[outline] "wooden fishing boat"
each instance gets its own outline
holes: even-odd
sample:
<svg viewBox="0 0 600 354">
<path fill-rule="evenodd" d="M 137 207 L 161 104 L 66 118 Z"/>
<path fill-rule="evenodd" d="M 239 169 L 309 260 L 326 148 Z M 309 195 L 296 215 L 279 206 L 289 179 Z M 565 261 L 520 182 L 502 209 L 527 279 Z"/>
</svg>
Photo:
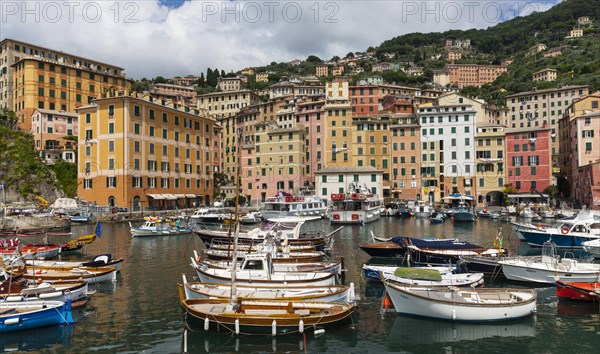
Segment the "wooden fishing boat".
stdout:
<svg viewBox="0 0 600 354">
<path fill-rule="evenodd" d="M 274 272 L 288 272 L 325 271 L 342 272 L 342 266 L 341 261 L 307 261 L 293 262 L 293 259 L 282 262 L 276 262 L 272 253 L 268 252 L 253 252 L 247 253 L 238 258 L 239 268 L 246 267 L 254 269 L 268 267 Z M 232 263 L 231 259 L 219 260 L 214 260 L 202 259 L 194 250 L 195 262 L 200 266 L 207 266 L 211 268 L 219 268 L 226 269 L 231 267 Z"/>
<path fill-rule="evenodd" d="M 221 267 L 211 267 L 207 261 L 202 261 L 197 264 L 196 259 L 192 258 L 192 264 L 201 282 L 226 284 L 231 283 L 234 272 L 235 278 L 238 284 L 243 285 L 273 285 L 278 284 L 282 286 L 294 286 L 317 285 L 321 286 L 336 285 L 341 265 L 337 264 L 331 269 L 324 268 L 316 269 L 312 266 L 298 266 L 296 267 L 283 263 L 275 265 L 269 256 L 255 254 L 246 256 L 240 267 L 235 266 L 235 273 L 231 268 L 238 262 L 231 262 L 230 267 L 226 268 L 227 264 L 221 264 Z"/>
<path fill-rule="evenodd" d="M 355 299 L 354 282 L 348 286 L 343 285 L 323 286 L 282 287 L 278 286 L 266 286 L 258 285 L 244 286 L 240 285 L 236 286 L 237 297 L 245 299 L 262 299 L 277 300 L 300 301 L 341 302 L 354 303 Z M 188 282 L 186 276 L 182 274 L 183 282 L 183 287 L 186 299 L 201 298 L 229 298 L 231 295 L 231 284 L 224 284 L 193 282 Z"/>
<path fill-rule="evenodd" d="M 87 303 L 88 284 L 84 281 L 62 281 L 51 284 L 47 283 L 30 284 L 26 279 L 7 279 L 0 284 L 0 302 L 42 301 L 59 301 L 66 302 L 70 300 L 73 307 L 83 306 Z"/>
<path fill-rule="evenodd" d="M 394 267 L 374 266 L 364 265 L 363 269 L 371 274 L 377 270 L 379 270 L 378 280 L 375 280 L 373 275 L 366 277 L 369 279 L 381 282 L 383 278 L 402 284 L 424 287 L 446 287 L 450 286 L 463 287 L 475 287 L 483 285 L 484 281 L 484 273 L 453 273 L 453 269 L 449 267 Z"/>
<path fill-rule="evenodd" d="M 324 247 L 329 235 L 325 236 L 319 232 L 300 232 L 304 220 L 295 224 L 292 228 L 283 223 L 272 223 L 264 225 L 263 228 L 255 228 L 245 232 L 240 232 L 238 239 L 238 245 L 256 244 L 261 243 L 267 238 L 272 237 L 276 240 L 282 241 L 285 235 L 290 246 L 306 245 L 313 246 L 320 250 Z M 194 233 L 201 238 L 206 247 L 210 248 L 213 243 L 224 244 L 233 242 L 233 234 L 229 228 L 208 228 L 204 226 L 194 229 Z"/>
<path fill-rule="evenodd" d="M 91 234 L 89 235 L 85 235 L 78 238 L 59 245 L 61 253 L 68 252 L 74 252 L 81 251 L 84 245 L 89 245 L 97 239 L 97 234 Z"/>
<path fill-rule="evenodd" d="M 124 260 L 123 258 L 113 259 L 111 254 L 103 254 L 94 257 L 89 261 L 67 261 L 45 260 L 26 260 L 26 265 L 34 266 L 40 269 L 57 267 L 64 268 L 76 268 L 80 267 L 101 268 L 107 268 L 116 270 L 118 272 L 121 270 Z"/>
<path fill-rule="evenodd" d="M 60 251 L 60 245 L 52 244 L 26 244 L 17 246 L 0 247 L 0 256 L 6 259 L 12 258 L 20 252 L 22 257 L 25 259 L 51 259 L 57 257 Z"/>
<path fill-rule="evenodd" d="M 76 268 L 60 267 L 46 267 L 42 268 L 28 265 L 24 274 L 23 273 L 23 278 L 27 279 L 32 282 L 39 282 L 40 280 L 45 282 L 52 283 L 59 281 L 75 281 L 81 279 L 85 280 L 88 284 L 92 284 L 109 281 L 116 281 L 116 270 L 109 268 L 81 267 Z"/>
<path fill-rule="evenodd" d="M 461 242 L 455 239 L 423 239 L 411 237 L 394 237 L 388 240 L 390 241 L 378 242 L 374 242 L 361 245 L 360 248 L 372 257 L 404 257 L 407 253 L 408 247 L 411 245 L 423 250 L 447 250 L 454 249 L 477 248 L 483 248 L 480 246 L 474 245 L 469 243 Z"/>
<path fill-rule="evenodd" d="M 182 286 L 179 285 L 180 302 L 185 312 L 186 321 L 191 327 L 201 328 L 205 330 L 226 331 L 237 334 L 257 334 L 276 335 L 298 333 L 303 333 L 311 327 L 315 330 L 329 327 L 355 323 L 355 315 L 356 308 L 353 304 L 330 302 L 298 301 L 278 300 L 255 300 L 239 299 L 232 305 L 229 299 L 186 299 Z"/>
<path fill-rule="evenodd" d="M 70 302 L 54 301 L 31 301 L 29 302 L 8 302 L 0 303 L 0 333 L 29 329 L 54 325 L 70 325 L 74 323 L 72 316 Z"/>
<path fill-rule="evenodd" d="M 536 311 L 537 292 L 532 289 L 486 288 L 473 289 L 447 288 L 427 288 L 406 286 L 389 280 L 384 281 L 387 292 L 396 311 L 402 314 L 435 318 L 456 321 L 493 321 L 508 320 L 528 316 Z"/>
<path fill-rule="evenodd" d="M 280 252 L 276 251 L 271 253 L 272 257 L 274 263 L 288 263 L 311 262 L 317 262 L 322 261 L 325 256 L 325 253 L 321 251 L 305 252 Z M 211 248 L 204 251 L 205 255 L 210 259 L 215 260 L 230 260 L 232 256 L 232 252 L 228 250 L 220 250 Z M 259 249 L 255 251 L 238 251 L 238 260 L 242 260 L 246 255 L 254 253 L 263 253 L 264 251 Z"/>
<path fill-rule="evenodd" d="M 410 257 L 409 260 L 411 264 L 424 265 L 454 264 L 459 261 L 461 256 L 471 256 L 494 257 L 498 257 L 509 252 L 505 249 L 493 248 L 486 248 L 466 242 L 456 242 L 446 249 L 422 249 L 415 245 L 411 245 L 407 246 L 407 251 Z"/>
<path fill-rule="evenodd" d="M 568 282 L 556 281 L 557 295 L 559 299 L 566 299 L 582 301 L 591 301 L 600 302 L 600 282 Z"/>
</svg>

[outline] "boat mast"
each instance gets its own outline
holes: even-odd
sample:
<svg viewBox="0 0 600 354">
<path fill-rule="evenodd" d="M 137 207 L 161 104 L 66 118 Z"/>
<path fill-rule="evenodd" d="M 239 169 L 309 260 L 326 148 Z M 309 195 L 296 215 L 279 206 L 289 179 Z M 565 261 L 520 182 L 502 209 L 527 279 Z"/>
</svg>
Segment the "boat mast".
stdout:
<svg viewBox="0 0 600 354">
<path fill-rule="evenodd" d="M 236 275 L 237 267 L 237 251 L 239 231 L 239 193 L 240 189 L 241 151 L 240 147 L 242 146 L 241 141 L 243 132 L 242 128 L 238 128 L 237 140 L 236 144 L 238 148 L 236 152 L 237 158 L 236 165 L 236 187 L 235 200 L 234 223 L 235 230 L 231 267 L 231 282 L 230 305 L 234 306 L 237 302 Z"/>
</svg>

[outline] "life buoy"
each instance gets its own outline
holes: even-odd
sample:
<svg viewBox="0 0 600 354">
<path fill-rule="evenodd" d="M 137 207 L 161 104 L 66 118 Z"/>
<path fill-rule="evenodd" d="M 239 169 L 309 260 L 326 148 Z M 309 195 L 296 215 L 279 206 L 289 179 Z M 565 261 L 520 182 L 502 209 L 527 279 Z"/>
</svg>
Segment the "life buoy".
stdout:
<svg viewBox="0 0 600 354">
<path fill-rule="evenodd" d="M 289 196 L 286 196 L 285 198 L 285 202 L 288 203 L 289 203 L 293 201 L 293 198 Z"/>
<path fill-rule="evenodd" d="M 359 220 L 359 215 L 357 214 L 352 214 L 352 220 Z"/>
<path fill-rule="evenodd" d="M 340 215 L 338 214 L 333 214 L 333 220 L 340 220 Z"/>
<path fill-rule="evenodd" d="M 352 193 L 351 196 L 352 199 L 358 199 L 358 194 L 356 193 Z"/>
<path fill-rule="evenodd" d="M 569 233 L 569 228 L 566 226 L 562 226 L 560 230 L 563 235 L 565 235 Z"/>
</svg>

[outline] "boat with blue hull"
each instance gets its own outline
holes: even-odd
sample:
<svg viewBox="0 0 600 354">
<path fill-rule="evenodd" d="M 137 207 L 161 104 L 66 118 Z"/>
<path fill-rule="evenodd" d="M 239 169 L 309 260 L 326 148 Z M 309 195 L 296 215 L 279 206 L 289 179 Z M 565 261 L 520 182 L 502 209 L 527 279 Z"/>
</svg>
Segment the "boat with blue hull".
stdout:
<svg viewBox="0 0 600 354">
<path fill-rule="evenodd" d="M 541 224 L 535 225 L 528 225 L 512 224 L 519 238 L 534 247 L 542 247 L 544 243 L 550 240 L 559 248 L 582 248 L 584 242 L 600 239 L 600 218 L 590 214 L 583 215 L 571 220 L 561 220 L 551 227 L 545 227 Z"/>
<path fill-rule="evenodd" d="M 71 304 L 69 300 L 67 303 L 60 301 L 30 301 L 32 302 L 0 303 L 0 333 L 9 332 L 55 325 L 70 325 L 74 323 L 71 311 Z"/>
</svg>

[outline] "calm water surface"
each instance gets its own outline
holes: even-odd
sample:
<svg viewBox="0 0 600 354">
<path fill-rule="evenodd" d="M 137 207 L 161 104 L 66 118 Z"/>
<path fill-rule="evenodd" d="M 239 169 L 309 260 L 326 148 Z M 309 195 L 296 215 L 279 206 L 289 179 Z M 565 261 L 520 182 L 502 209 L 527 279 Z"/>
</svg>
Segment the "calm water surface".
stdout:
<svg viewBox="0 0 600 354">
<path fill-rule="evenodd" d="M 399 235 L 423 237 L 455 238 L 489 246 L 500 230 L 504 238 L 504 245 L 521 254 L 533 254 L 537 251 L 519 243 L 509 224 L 482 219 L 473 224 L 454 224 L 449 221 L 439 225 L 429 225 L 427 220 L 389 218 L 364 226 L 346 226 L 334 236 L 333 257 L 343 257 L 348 271 L 345 282 L 356 282 L 359 296 L 359 322 L 352 328 L 329 330 L 318 338 L 308 331 L 305 337 L 238 337 L 225 334 L 210 334 L 187 331 L 187 348 L 189 353 L 276 352 L 307 353 L 384 353 L 388 352 L 431 353 L 600 353 L 600 317 L 597 308 L 590 304 L 558 301 L 553 287 L 538 287 L 538 314 L 527 319 L 500 324 L 463 324 L 399 316 L 380 312 L 384 287 L 365 282 L 360 273 L 362 264 L 369 262 L 369 256 L 358 249 L 359 245 L 370 240 L 370 230 L 377 236 L 387 237 Z M 99 285 L 89 304 L 73 314 L 77 322 L 73 327 L 60 327 L 0 335 L 0 349 L 6 351 L 37 351 L 91 353 L 180 353 L 183 349 L 185 326 L 178 300 L 177 283 L 181 281 L 181 274 L 196 275 L 189 264 L 193 250 L 204 248 L 196 236 L 160 237 L 143 239 L 130 237 L 128 224 L 106 224 L 101 239 L 83 250 L 87 254 L 109 253 L 126 259 L 116 284 Z M 525 283 L 512 283 L 505 280 L 488 278 L 485 285 L 527 287 Z M 313 221 L 306 225 L 305 229 L 321 229 L 327 232 L 336 229 L 324 221 Z M 73 228 L 74 236 L 93 232 L 93 226 Z"/>
</svg>

